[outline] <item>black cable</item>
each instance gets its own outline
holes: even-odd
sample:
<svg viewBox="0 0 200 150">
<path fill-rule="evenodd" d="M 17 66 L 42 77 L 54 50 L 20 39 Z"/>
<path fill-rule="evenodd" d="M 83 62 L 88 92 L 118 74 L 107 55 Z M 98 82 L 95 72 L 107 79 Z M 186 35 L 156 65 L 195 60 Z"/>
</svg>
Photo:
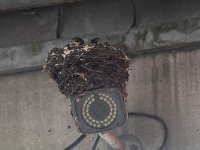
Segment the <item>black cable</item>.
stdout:
<svg viewBox="0 0 200 150">
<path fill-rule="evenodd" d="M 152 119 L 158 121 L 163 127 L 164 131 L 164 135 L 163 140 L 158 150 L 163 150 L 164 147 L 167 141 L 168 135 L 168 129 L 166 123 L 165 124 L 164 120 L 157 116 L 149 114 L 142 113 L 136 112 L 129 112 L 128 114 L 129 118 L 130 116 L 139 117 L 144 117 Z M 97 138 L 93 146 L 93 149 L 91 150 L 95 150 L 95 149 L 97 145 L 99 140 L 98 137 Z"/>
<path fill-rule="evenodd" d="M 137 13 L 135 4 L 134 0 L 131 0 L 131 2 L 133 10 L 133 18 L 134 16 L 133 22 L 131 26 L 131 27 L 135 27 L 137 18 Z"/>
<path fill-rule="evenodd" d="M 66 148 L 63 150 L 71 150 L 79 144 L 87 135 L 83 134 L 78 138 L 78 139 Z"/>
<path fill-rule="evenodd" d="M 56 37 L 57 39 L 61 38 L 61 34 L 62 22 L 63 10 L 62 5 L 58 5 L 57 7 L 58 11 L 57 20 L 57 26 Z"/>
<path fill-rule="evenodd" d="M 152 119 L 158 121 L 163 127 L 164 131 L 164 135 L 163 140 L 158 150 L 163 150 L 164 147 L 167 141 L 168 135 L 168 129 L 166 123 L 165 124 L 164 120 L 157 116 L 149 114 L 134 112 L 130 112 L 129 111 L 128 116 L 140 117 L 144 117 Z"/>
<path fill-rule="evenodd" d="M 152 119 L 158 121 L 163 127 L 164 131 L 164 135 L 163 140 L 158 150 L 163 150 L 164 147 L 167 141 L 168 135 L 168 129 L 166 123 L 165 124 L 164 120 L 157 116 L 149 114 L 142 113 L 136 112 L 129 112 L 128 115 L 129 117 L 133 116 L 131 117 L 143 117 Z M 86 136 L 85 134 L 82 134 L 78 139 L 69 146 L 63 150 L 70 150 L 79 144 Z M 96 139 L 94 144 L 93 145 L 92 150 L 95 150 L 100 138 L 99 134 Z"/>
<path fill-rule="evenodd" d="M 100 138 L 100 136 L 98 134 L 94 144 L 93 145 L 92 150 L 95 150 Z"/>
</svg>

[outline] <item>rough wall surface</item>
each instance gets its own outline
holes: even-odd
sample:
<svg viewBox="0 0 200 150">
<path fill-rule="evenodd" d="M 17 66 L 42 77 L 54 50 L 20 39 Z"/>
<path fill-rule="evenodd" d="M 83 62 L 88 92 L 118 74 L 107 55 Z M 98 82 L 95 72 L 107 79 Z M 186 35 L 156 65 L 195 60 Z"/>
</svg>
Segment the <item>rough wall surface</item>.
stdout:
<svg viewBox="0 0 200 150">
<path fill-rule="evenodd" d="M 47 0 L 49 1 L 41 0 L 0 0 L 0 47 L 8 47 L 16 45 L 43 42 L 49 40 L 55 40 L 61 38 L 70 38 L 76 36 L 99 35 L 103 33 L 108 33 L 127 30 L 131 27 L 137 28 L 158 26 L 162 24 L 166 24 L 180 20 L 186 20 L 190 18 L 196 18 L 200 17 L 200 1 L 198 0 L 176 0 L 177 1 L 171 0 L 119 0 Z M 176 30 L 171 31 L 170 34 L 175 34 L 174 39 L 177 40 L 181 34 L 184 39 L 185 37 L 185 33 L 182 35 L 181 32 L 186 30 L 189 34 L 188 37 L 195 37 L 197 32 L 192 33 L 197 28 L 192 28 L 188 32 L 187 26 L 183 26 L 179 27 L 180 31 L 177 31 L 176 25 L 171 27 Z M 15 8 L 18 7 L 29 7 L 21 11 L 6 12 L 2 13 L 1 10 Z M 39 5 L 44 6 L 48 3 L 56 6 L 33 8 Z M 138 34 L 139 38 L 147 33 L 140 30 Z M 171 40 L 170 36 L 165 37 L 161 36 L 161 40 Z M 55 5 L 60 2 L 66 2 L 67 4 Z M 151 41 L 151 31 L 146 34 L 150 36 L 150 43 Z M 73 2 L 75 1 L 80 1 L 80 2 L 68 4 L 69 2 Z M 32 5 L 33 9 L 27 9 Z M 163 29 L 169 35 L 166 29 Z M 187 25 L 193 25 L 192 23 Z"/>
<path fill-rule="evenodd" d="M 193 18 L 191 19 L 183 20 L 174 22 L 169 24 L 164 24 L 159 26 L 153 27 L 135 28 L 131 28 L 127 31 L 115 32 L 104 34 L 97 35 L 96 37 L 99 37 L 108 41 L 112 44 L 124 47 L 127 51 L 128 55 L 132 56 L 139 53 L 147 53 L 155 51 L 165 51 L 171 49 L 175 49 L 182 47 L 199 46 L 200 40 L 200 18 Z M 54 40 L 43 42 L 33 43 L 15 46 L 10 47 L 0 48 L 0 75 L 3 74 L 11 73 L 20 71 L 29 70 L 36 68 L 41 67 L 45 60 L 49 51 L 55 47 L 62 47 L 70 40 L 66 38 L 67 39 Z M 95 37 L 94 35 L 87 36 L 89 37 L 84 37 L 85 43 L 88 43 L 91 39 Z"/>
<path fill-rule="evenodd" d="M 55 83 L 48 78 L 48 76 L 40 71 L 31 72 L 1 77 L 0 82 L 0 96 L 1 94 L 0 103 L 0 150 L 62 150 L 73 141 L 80 135 L 74 127 L 73 121 L 70 115 L 70 111 L 68 107 L 67 99 L 62 95 L 60 93 L 57 88 Z M 89 145 L 83 143 L 82 148 L 87 150 Z M 92 137 L 87 140 L 91 141 Z"/>
<path fill-rule="evenodd" d="M 69 4 L 58 5 L 47 7 L 42 7 L 31 9 L 27 9 L 19 11 L 3 13 L 0 12 L 0 47 L 7 47 L 16 45 L 27 44 L 35 44 L 38 42 L 42 42 L 64 38 L 70 38 L 76 36 L 84 36 L 93 34 L 99 34 L 116 31 L 126 30 L 131 27 L 133 20 L 134 16 L 131 3 L 129 0 L 100 0 L 89 0 L 91 1 L 86 1 Z M 1 1 L 0 6 L 1 8 Z"/>
<path fill-rule="evenodd" d="M 132 59 L 130 70 L 130 79 L 128 83 L 129 103 L 128 107 L 130 111 L 137 111 L 155 114 L 163 118 L 167 123 L 169 130 L 169 138 L 166 149 L 169 150 L 198 150 L 200 146 L 199 140 L 200 136 L 200 118 L 199 111 L 200 103 L 199 99 L 200 95 L 200 50 L 195 50 L 191 51 L 182 51 L 170 53 L 151 54 L 137 57 Z M 20 73 L 0 77 L 0 140 L 0 150 L 60 150 L 73 141 L 78 135 L 72 121 L 66 98 L 60 94 L 54 82 L 50 80 L 46 74 L 38 70 L 33 72 Z M 137 136 L 142 142 L 144 150 L 155 150 L 159 145 L 162 139 L 162 129 L 156 122 L 146 119 L 134 119 L 130 118 L 124 126 L 125 127 L 117 129 L 119 134 L 126 133 L 131 133 Z M 79 145 L 77 149 L 86 150 L 90 149 L 94 136 L 92 136 Z M 102 147 L 98 147 L 99 150 L 105 149 L 104 144 L 99 143 Z"/>
<path fill-rule="evenodd" d="M 166 122 L 168 126 L 169 130 L 169 139 L 166 150 L 195 150 L 200 149 L 199 139 L 200 137 L 199 128 L 200 130 L 200 118 L 199 114 L 200 100 L 199 96 L 200 90 L 200 51 L 181 52 L 175 53 L 165 53 L 140 57 L 133 60 L 131 67 L 132 70 L 128 87 L 129 99 L 129 111 L 137 111 L 155 114 L 163 118 Z M 137 136 L 143 141 L 144 148 L 150 150 L 150 149 L 155 150 L 157 145 L 160 141 L 159 137 L 162 135 L 156 127 L 156 125 L 153 129 L 151 123 L 145 122 L 148 120 L 136 120 L 134 123 L 134 131 Z M 130 131 L 133 127 L 131 123 L 128 126 L 128 131 Z"/>
</svg>

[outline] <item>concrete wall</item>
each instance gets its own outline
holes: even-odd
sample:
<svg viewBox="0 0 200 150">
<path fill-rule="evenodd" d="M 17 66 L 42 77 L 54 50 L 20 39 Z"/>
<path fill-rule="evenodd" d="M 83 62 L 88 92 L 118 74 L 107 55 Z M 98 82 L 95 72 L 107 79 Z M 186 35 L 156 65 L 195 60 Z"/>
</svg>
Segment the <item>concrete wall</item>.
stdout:
<svg viewBox="0 0 200 150">
<path fill-rule="evenodd" d="M 132 69 L 128 87 L 129 99 L 129 111 L 137 111 L 155 114 L 163 118 L 167 123 L 169 130 L 169 138 L 166 150 L 200 150 L 200 142 L 199 144 L 200 135 L 199 131 L 200 127 L 200 114 L 199 116 L 200 98 L 200 50 L 194 51 L 166 53 L 144 56 L 134 59 L 130 69 Z M 160 137 L 162 134 L 157 126 L 153 127 L 152 123 L 147 120 L 136 120 L 128 124 L 128 131 L 131 131 L 134 126 L 134 132 L 143 142 L 145 149 L 150 150 L 155 150 L 160 142 Z"/>
<path fill-rule="evenodd" d="M 167 123 L 169 130 L 169 138 L 166 149 L 169 150 L 196 150 L 200 149 L 200 117 L 199 113 L 200 101 L 200 50 L 196 49 L 186 51 L 158 53 L 138 56 L 131 59 L 130 74 L 130 79 L 128 83 L 129 103 L 128 107 L 129 111 L 137 111 L 155 114 L 163 118 Z M 36 71 L 0 76 L 0 150 L 61 150 L 79 136 L 73 124 L 67 104 L 67 100 L 58 90 L 54 81 L 50 80 L 46 73 L 40 71 Z M 145 119 L 136 119 L 130 118 L 123 128 L 119 128 L 117 134 L 127 133 L 131 133 L 137 136 L 142 142 L 144 150 L 155 150 L 159 145 L 162 139 L 162 129 L 159 124 L 151 120 Z M 78 146 L 77 150 L 87 150 L 91 148 L 94 136 L 92 136 Z M 105 144 L 100 142 L 101 147 L 98 147 L 99 150 L 105 150 Z"/>
<path fill-rule="evenodd" d="M 200 15 L 200 1 L 198 0 L 176 0 L 177 1 L 171 0 L 121 0 L 86 0 L 75 3 L 68 4 L 67 2 L 78 1 L 80 0 L 47 0 L 49 1 L 41 0 L 14 0 L 10 1 L 4 0 L 0 0 L 0 48 L 23 44 L 27 44 L 47 41 L 50 40 L 55 40 L 59 38 L 70 38 L 74 36 L 84 36 L 120 31 L 128 30 L 131 26 L 136 28 L 153 26 L 157 26 L 164 23 L 164 24 L 180 20 L 199 17 Z M 39 5 L 37 4 L 43 4 L 57 2 L 57 3 L 66 1 L 66 4 L 28 9 L 1 13 L 2 9 L 11 9 L 13 5 L 15 7 L 34 7 Z"/>
<path fill-rule="evenodd" d="M 42 73 L 41 71 L 34 71 L 36 72 L 31 72 L 15 74 L 7 76 L 2 76 L 0 79 L 0 135 L 0 150 L 62 150 L 79 136 L 79 134 L 74 127 L 73 121 L 70 115 L 70 112 L 68 108 L 67 100 L 58 90 L 55 83 L 49 79 L 46 73 Z M 87 150 L 89 145 L 85 144 L 81 145 L 83 149 Z M 88 140 L 90 141 L 90 137 Z"/>
<path fill-rule="evenodd" d="M 50 40 L 55 40 L 61 38 L 70 38 L 76 36 L 83 36 L 87 35 L 96 34 L 125 30 L 131 27 L 133 20 L 134 16 L 131 1 L 127 0 L 89 0 L 91 1 L 86 1 L 69 4 L 55 5 L 56 6 L 43 7 L 4 13 L 0 13 L 0 47 L 7 47 L 17 45 L 34 43 L 47 41 Z M 0 6 L 1 8 L 1 1 Z"/>
<path fill-rule="evenodd" d="M 109 32 L 105 34 L 97 34 L 96 36 L 92 35 L 84 37 L 85 43 L 89 43 L 91 39 L 95 37 L 99 37 L 111 43 L 111 44 L 119 46 L 124 48 L 129 56 L 133 56 L 137 54 L 141 54 L 153 52 L 157 51 L 164 52 L 162 51 L 174 50 L 182 48 L 181 50 L 186 49 L 187 51 L 187 47 L 195 46 L 200 45 L 200 18 L 190 18 L 192 19 L 182 20 L 178 21 L 167 24 L 163 24 L 158 26 L 151 27 L 133 28 L 129 28 L 129 30 L 114 32 Z M 45 61 L 47 56 L 48 52 L 55 47 L 59 47 L 59 48 L 63 47 L 72 39 L 66 38 L 63 39 L 46 41 L 47 42 L 42 42 L 26 44 L 15 46 L 0 48 L 0 75 L 5 74 L 16 72 L 19 72 L 27 70 L 32 70 L 36 68 L 41 68 Z"/>
<path fill-rule="evenodd" d="M 200 9 L 200 1 L 180 0 L 175 1 L 171 0 L 134 0 L 136 11 L 136 24 L 134 24 L 135 13 L 132 1 L 126 0 L 99 0 L 93 1 L 91 0 L 78 3 L 70 4 L 64 4 L 59 6 L 43 7 L 23 11 L 0 13 L 0 82 L 0 150 L 62 150 L 81 134 L 76 131 L 68 106 L 68 101 L 58 90 L 55 83 L 49 79 L 46 73 L 42 73 L 41 70 L 18 73 L 12 72 L 30 70 L 40 67 L 46 57 L 47 51 L 56 46 L 61 47 L 73 36 L 81 36 L 86 37 L 86 41 L 96 35 L 104 38 L 113 44 L 118 44 L 128 49 L 128 52 L 132 57 L 130 69 L 130 78 L 127 89 L 129 96 L 129 103 L 128 107 L 129 111 L 145 112 L 157 115 L 163 118 L 167 123 L 169 130 L 169 137 L 166 150 L 200 150 L 200 120 L 199 110 L 200 102 L 200 31 L 199 19 Z M 123 127 L 116 130 L 117 135 L 128 133 L 136 135 L 142 143 L 144 150 L 153 150 L 157 149 L 162 140 L 163 131 L 161 127 L 157 122 L 147 119 L 138 119 L 130 118 Z M 76 148 L 78 150 L 90 150 L 96 136 L 92 135 Z M 97 150 L 105 150 L 107 146 L 101 139 Z M 4 5 L 8 2 L 3 0 L 0 10 L 12 8 Z M 20 1 L 25 4 L 25 0 Z M 1 74 L 13 73 L 8 75 Z M 130 28 L 133 24 L 134 28 Z"/>
</svg>

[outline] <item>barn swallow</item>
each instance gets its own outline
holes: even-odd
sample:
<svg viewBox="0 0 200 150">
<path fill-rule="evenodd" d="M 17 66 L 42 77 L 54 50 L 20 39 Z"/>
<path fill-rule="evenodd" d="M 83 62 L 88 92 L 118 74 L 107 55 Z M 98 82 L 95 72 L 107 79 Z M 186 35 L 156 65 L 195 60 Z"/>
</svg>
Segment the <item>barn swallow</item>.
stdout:
<svg viewBox="0 0 200 150">
<path fill-rule="evenodd" d="M 75 38 L 72 38 L 71 42 L 73 43 L 77 43 L 79 45 L 83 45 L 84 44 L 84 40 L 82 38 L 78 37 L 73 37 Z"/>
<path fill-rule="evenodd" d="M 93 38 L 90 43 L 92 44 L 96 44 L 102 39 L 98 38 Z"/>
</svg>

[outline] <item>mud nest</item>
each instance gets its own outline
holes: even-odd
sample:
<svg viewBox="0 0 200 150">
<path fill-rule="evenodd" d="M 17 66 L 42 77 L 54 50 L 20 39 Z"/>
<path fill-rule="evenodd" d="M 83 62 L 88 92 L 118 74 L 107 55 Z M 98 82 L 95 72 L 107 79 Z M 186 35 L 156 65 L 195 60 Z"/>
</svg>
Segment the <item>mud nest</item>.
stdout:
<svg viewBox="0 0 200 150">
<path fill-rule="evenodd" d="M 114 87 L 118 88 L 125 94 L 126 81 L 128 80 L 128 75 L 129 60 L 128 58 L 122 49 L 116 48 L 111 45 L 107 42 L 99 40 L 99 41 L 95 43 L 85 44 L 80 44 L 80 42 L 72 41 L 63 48 L 56 48 L 52 49 L 49 53 L 45 65 L 44 63 L 44 68 L 48 73 L 53 80 L 55 80 L 58 85 L 59 90 L 68 97 L 74 95 L 81 94 L 89 90 L 95 89 L 103 87 Z"/>
</svg>

